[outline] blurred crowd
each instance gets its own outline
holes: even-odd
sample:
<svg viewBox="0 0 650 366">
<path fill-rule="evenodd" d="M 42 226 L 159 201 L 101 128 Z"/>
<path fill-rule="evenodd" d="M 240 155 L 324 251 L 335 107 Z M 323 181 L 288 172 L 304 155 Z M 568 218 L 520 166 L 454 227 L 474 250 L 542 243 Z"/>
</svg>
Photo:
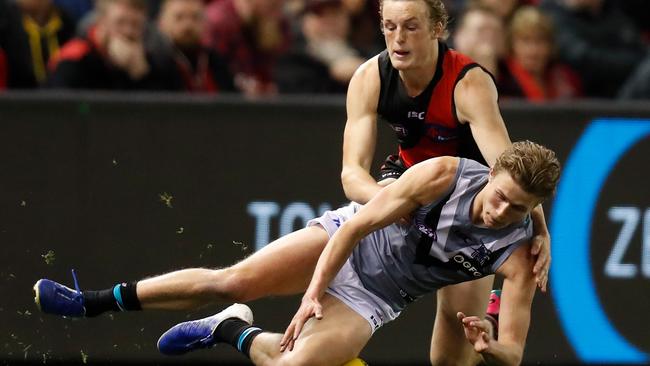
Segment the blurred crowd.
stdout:
<svg viewBox="0 0 650 366">
<path fill-rule="evenodd" d="M 349 80 L 358 66 L 384 49 L 378 0 L 0 0 L 0 89 L 73 89 L 171 91 L 198 93 L 237 93 L 260 97 L 280 94 L 345 93 Z M 646 0 L 447 0 L 446 5 L 451 17 L 447 41 L 454 48 L 472 58 L 493 75 L 501 98 L 522 98 L 535 102 L 586 97 L 593 98 L 650 99 L 650 7 Z"/>
</svg>

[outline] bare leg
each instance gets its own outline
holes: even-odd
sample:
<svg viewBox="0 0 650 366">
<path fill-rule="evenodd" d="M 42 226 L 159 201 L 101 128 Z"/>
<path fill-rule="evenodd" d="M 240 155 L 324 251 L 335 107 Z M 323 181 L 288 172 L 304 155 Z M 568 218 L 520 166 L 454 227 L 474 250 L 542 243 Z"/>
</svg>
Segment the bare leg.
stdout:
<svg viewBox="0 0 650 366">
<path fill-rule="evenodd" d="M 431 344 L 430 355 L 431 364 L 436 366 L 459 365 L 477 365 L 480 358 L 465 337 L 461 326 L 456 316 L 457 311 L 461 311 L 467 314 L 484 314 L 495 276 L 488 276 L 480 279 L 442 288 L 437 293 L 437 309 Z"/>
<path fill-rule="evenodd" d="M 198 268 L 177 271 L 140 281 L 137 286 L 137 295 L 143 310 L 158 309 L 177 310 L 192 309 L 216 302 L 245 302 L 271 295 L 287 295 L 303 292 L 309 283 L 317 261 L 329 238 L 327 233 L 321 226 L 312 226 L 287 235 L 273 242 L 244 260 L 230 267 L 217 270 Z"/>
<path fill-rule="evenodd" d="M 262 333 L 255 338 L 251 346 L 250 353 L 251 360 L 257 365 L 301 365 L 326 366 L 341 365 L 357 356 L 371 337 L 371 328 L 367 321 L 342 302 L 329 294 L 325 294 L 322 300 L 323 310 L 323 317 L 320 321 L 313 318 L 307 322 L 292 351 L 280 352 L 280 342 L 283 335 L 276 333 Z"/>
</svg>

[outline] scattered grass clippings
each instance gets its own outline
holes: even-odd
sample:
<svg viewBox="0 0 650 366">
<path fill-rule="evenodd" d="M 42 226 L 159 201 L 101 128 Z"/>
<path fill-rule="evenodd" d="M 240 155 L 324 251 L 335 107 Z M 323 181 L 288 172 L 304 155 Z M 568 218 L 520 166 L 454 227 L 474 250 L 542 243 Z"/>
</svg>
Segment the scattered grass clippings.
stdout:
<svg viewBox="0 0 650 366">
<path fill-rule="evenodd" d="M 80 352 L 83 364 L 87 364 L 88 359 L 88 355 L 82 350 L 80 350 Z"/>
<path fill-rule="evenodd" d="M 246 251 L 248 248 L 248 246 L 242 242 L 234 241 L 233 240 L 233 244 L 237 246 L 241 246 L 241 250 L 244 251 Z"/>
<path fill-rule="evenodd" d="M 32 344 L 28 345 L 23 349 L 24 354 L 24 358 L 26 361 L 27 357 L 27 356 L 29 352 L 28 353 L 29 349 L 33 346 L 31 345 Z"/>
<path fill-rule="evenodd" d="M 166 192 L 161 193 L 163 194 L 159 194 L 159 197 L 162 202 L 169 208 L 173 208 L 172 201 L 173 200 L 173 196 Z"/>
<path fill-rule="evenodd" d="M 54 251 L 50 250 L 45 254 L 40 256 L 46 261 L 44 262 L 48 265 L 53 265 L 56 258 L 55 259 L 55 255 Z"/>
</svg>

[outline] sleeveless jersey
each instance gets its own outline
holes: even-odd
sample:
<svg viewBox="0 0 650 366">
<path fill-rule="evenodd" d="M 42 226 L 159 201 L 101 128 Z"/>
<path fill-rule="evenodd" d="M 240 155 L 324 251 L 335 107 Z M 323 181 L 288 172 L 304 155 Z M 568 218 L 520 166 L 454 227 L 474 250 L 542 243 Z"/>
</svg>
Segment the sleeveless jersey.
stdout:
<svg viewBox="0 0 650 366">
<path fill-rule="evenodd" d="M 434 76 L 425 90 L 418 96 L 410 97 L 407 93 L 397 70 L 393 68 L 387 50 L 383 51 L 378 57 L 381 86 L 377 110 L 378 119 L 387 121 L 395 132 L 399 142 L 399 156 L 407 168 L 423 160 L 444 155 L 464 157 L 484 163 L 485 162 L 473 138 L 468 123 L 462 124 L 457 119 L 454 97 L 454 88 L 470 69 L 480 66 L 468 57 L 448 48 L 445 43 L 439 41 L 439 55 Z"/>
<path fill-rule="evenodd" d="M 351 262 L 365 288 L 369 290 L 387 302 L 395 312 L 399 312 L 409 303 L 420 297 L 441 287 L 475 279 L 494 273 L 518 246 L 530 239 L 533 233 L 532 222 L 529 216 L 522 222 L 513 224 L 498 230 L 477 226 L 471 221 L 471 205 L 476 195 L 487 183 L 489 169 L 478 163 L 461 157 L 454 182 L 443 199 L 416 210 L 412 221 L 408 228 L 394 224 L 372 233 L 360 241 L 352 253 Z"/>
</svg>

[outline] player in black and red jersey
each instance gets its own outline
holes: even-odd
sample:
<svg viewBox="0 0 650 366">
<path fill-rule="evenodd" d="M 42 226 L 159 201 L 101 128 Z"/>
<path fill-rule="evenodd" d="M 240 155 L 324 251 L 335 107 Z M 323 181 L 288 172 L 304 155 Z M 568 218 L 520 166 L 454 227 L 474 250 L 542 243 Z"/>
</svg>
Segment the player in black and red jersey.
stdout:
<svg viewBox="0 0 650 366">
<path fill-rule="evenodd" d="M 464 157 L 485 162 L 491 166 L 497 158 L 511 143 L 497 103 L 498 95 L 494 82 L 490 74 L 466 56 L 448 48 L 441 40 L 446 32 L 447 16 L 442 0 L 381 0 L 382 27 L 388 49 L 361 66 L 351 81 L 347 98 L 347 120 L 344 138 L 342 180 L 344 189 L 348 198 L 359 203 L 366 203 L 387 184 L 393 181 L 412 165 L 435 156 L 450 155 Z M 469 364 L 475 355 L 471 347 L 465 343 L 455 315 L 457 311 L 478 314 L 485 308 L 493 281 L 491 277 L 444 288 L 437 292 L 437 308 L 430 357 L 433 364 Z M 531 252 L 539 257 L 533 269 L 539 287 L 545 291 L 550 260 L 550 240 L 542 209 L 538 207 L 533 214 L 535 233 Z M 387 121 L 396 133 L 399 141 L 399 154 L 388 158 L 382 168 L 380 182 L 376 181 L 369 173 L 375 150 L 377 123 L 380 119 Z M 492 302 L 498 301 L 494 292 L 491 297 Z"/>
<path fill-rule="evenodd" d="M 349 86 L 347 103 L 348 117 L 345 131 L 342 179 L 346 195 L 352 200 L 365 204 L 392 179 L 384 179 L 378 184 L 369 173 L 375 147 L 377 120 L 382 118 L 390 121 L 400 140 L 399 157 L 385 165 L 384 174 L 394 178 L 413 164 L 433 156 L 452 155 L 473 158 L 483 157 L 490 166 L 511 143 L 497 104 L 497 90 L 489 74 L 468 58 L 449 49 L 439 40 L 445 32 L 447 15 L 441 0 L 382 0 L 382 25 L 386 39 L 387 51 L 371 59 L 359 68 Z M 277 240 L 253 255 L 230 267 L 218 270 L 204 269 L 186 269 L 132 283 L 123 283 L 101 291 L 75 291 L 50 280 L 41 280 L 35 286 L 38 303 L 43 311 L 68 316 L 91 316 L 112 310 L 163 309 L 191 309 L 214 302 L 244 302 L 271 295 L 297 294 L 305 290 L 327 238 L 321 229 L 308 227 Z M 431 361 L 435 364 L 470 364 L 478 360 L 478 355 L 467 341 L 455 313 L 482 314 L 486 307 L 493 278 L 489 278 L 444 288 L 438 291 L 438 302 L 431 349 Z M 538 257 L 533 269 L 539 287 L 545 290 L 550 259 L 549 251 L 550 241 L 540 206 L 532 214 L 535 234 L 531 251 Z"/>
</svg>

